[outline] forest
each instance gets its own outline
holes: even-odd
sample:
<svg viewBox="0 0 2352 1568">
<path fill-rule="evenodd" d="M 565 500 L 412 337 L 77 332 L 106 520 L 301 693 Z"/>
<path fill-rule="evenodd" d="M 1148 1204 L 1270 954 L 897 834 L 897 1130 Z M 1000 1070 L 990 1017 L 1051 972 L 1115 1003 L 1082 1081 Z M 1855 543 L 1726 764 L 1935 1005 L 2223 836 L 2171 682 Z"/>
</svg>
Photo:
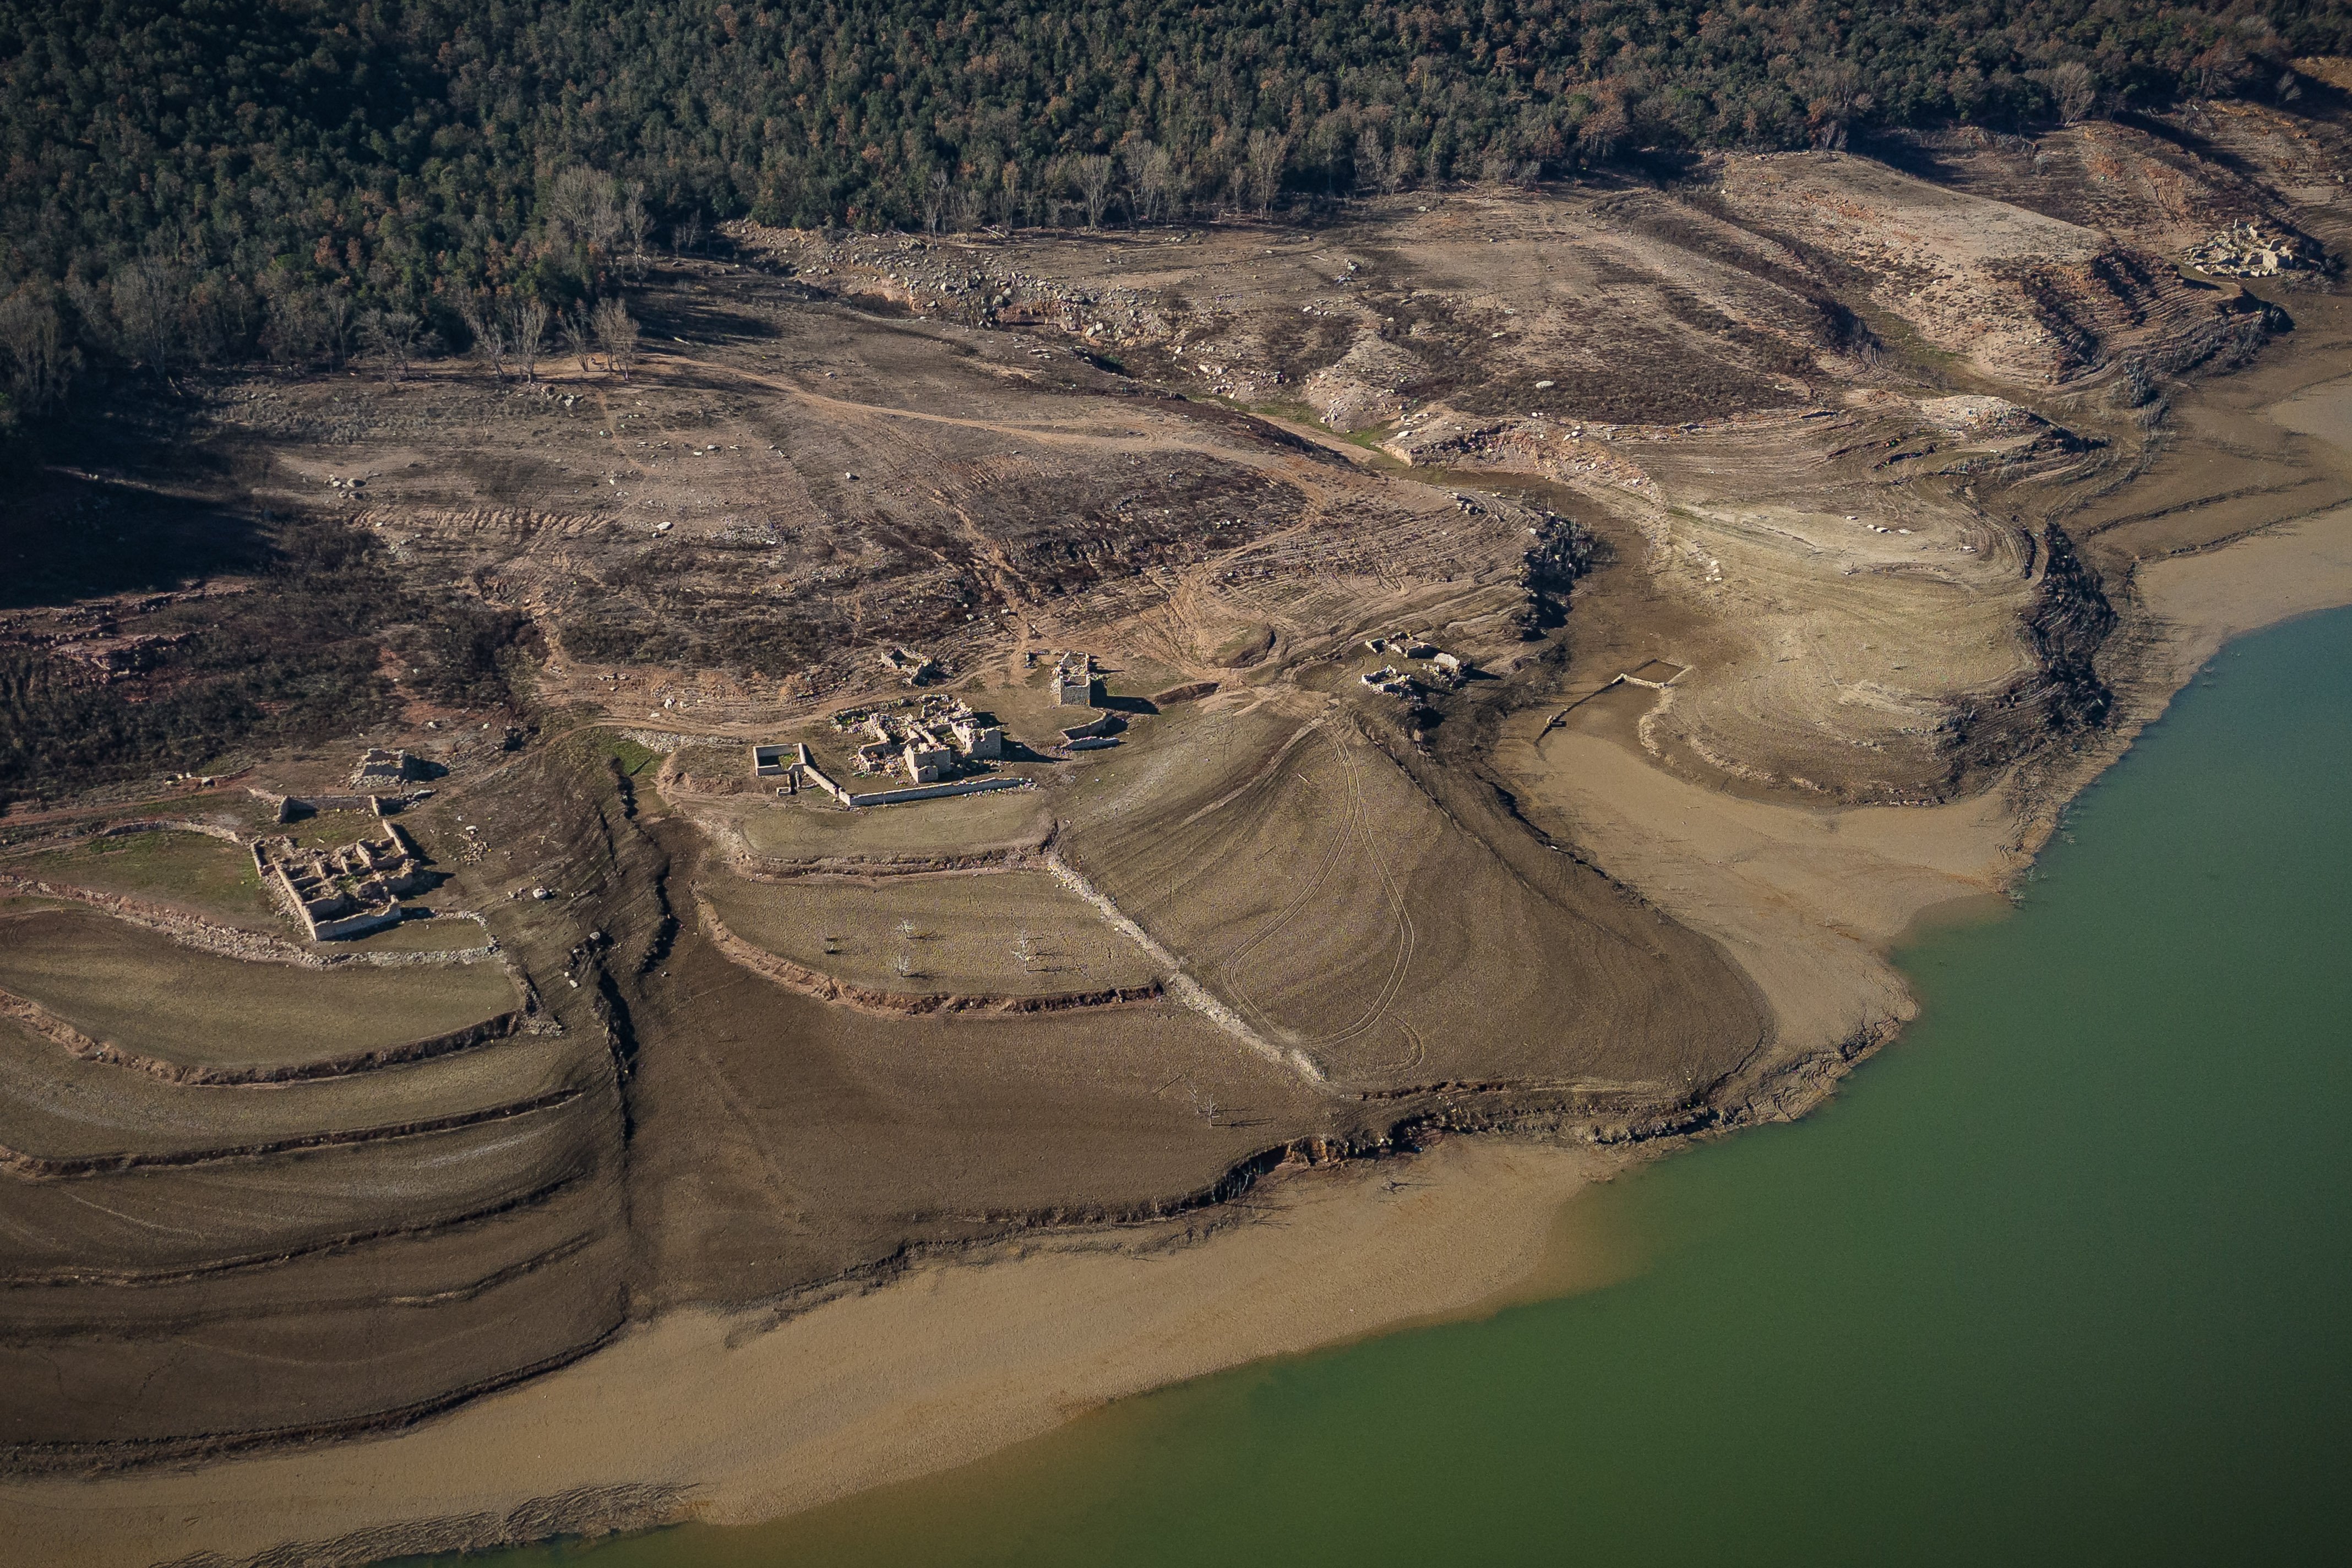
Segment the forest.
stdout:
<svg viewBox="0 0 2352 1568">
<path fill-rule="evenodd" d="M 2013 130 L 2214 96 L 2288 97 L 2310 89 L 2290 61 L 2352 48 L 2348 0 L 1802 0 L 1770 6 L 1679 0 L 1541 0 L 1431 3 L 1089 0 L 1055 6 L 994 0 L 9 0 L 0 5 L 0 356 L 6 422 L 41 416 L 96 365 L 171 376 L 192 363 L 389 362 L 483 344 L 528 363 L 545 341 L 628 335 L 614 297 L 658 248 L 694 249 L 720 221 L 927 230 L 1310 214 L 1359 195 L 1465 181 L 1539 182 L 1614 161 L 1721 148 L 1842 147 L 1850 136 L 1956 121 Z"/>
</svg>

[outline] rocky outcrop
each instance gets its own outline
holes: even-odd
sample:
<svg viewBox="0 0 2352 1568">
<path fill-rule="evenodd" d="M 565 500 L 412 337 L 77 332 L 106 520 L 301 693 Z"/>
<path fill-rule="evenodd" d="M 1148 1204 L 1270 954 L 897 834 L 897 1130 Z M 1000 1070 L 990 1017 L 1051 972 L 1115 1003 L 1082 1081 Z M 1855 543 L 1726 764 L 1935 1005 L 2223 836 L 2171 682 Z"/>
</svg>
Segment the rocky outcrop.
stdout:
<svg viewBox="0 0 2352 1568">
<path fill-rule="evenodd" d="M 2053 523 L 2040 535 L 2041 577 L 2035 595 L 2021 622 L 2037 667 L 1990 696 L 1964 698 L 1954 702 L 1937 737 L 1952 759 L 1947 787 L 1963 791 L 1993 772 L 2050 744 L 2105 725 L 2114 709 L 2114 694 L 2097 673 L 2095 660 L 2118 619 L 2095 573 L 2082 562 L 2067 534 Z"/>
</svg>

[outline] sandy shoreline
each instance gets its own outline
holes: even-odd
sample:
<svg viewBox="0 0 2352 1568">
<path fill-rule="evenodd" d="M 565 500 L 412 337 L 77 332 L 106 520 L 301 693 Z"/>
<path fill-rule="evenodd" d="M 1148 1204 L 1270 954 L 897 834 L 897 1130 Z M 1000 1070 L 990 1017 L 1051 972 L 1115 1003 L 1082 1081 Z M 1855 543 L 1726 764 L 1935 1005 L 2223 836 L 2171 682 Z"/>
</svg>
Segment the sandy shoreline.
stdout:
<svg viewBox="0 0 2352 1568">
<path fill-rule="evenodd" d="M 92 1481 L 45 1480 L 0 1486 L 0 1563 L 142 1564 L 207 1554 L 234 1563 L 295 1542 L 310 1548 L 270 1562 L 343 1563 L 530 1539 L 550 1518 L 649 1523 L 686 1514 L 718 1522 L 752 1522 L 964 1462 L 1042 1432 L 1104 1402 L 1268 1355 L 1293 1352 L 1416 1321 L 1474 1313 L 1536 1277 L 1556 1290 L 1595 1260 L 1553 1257 L 1554 1219 L 1566 1198 L 1612 1165 L 1591 1151 L 1453 1139 L 1413 1162 L 1412 1183 L 1393 1185 L 1391 1167 L 1287 1172 L 1208 1240 L 1154 1249 L 1118 1237 L 1072 1237 L 1025 1247 L 991 1263 L 926 1265 L 877 1291 L 829 1302 L 773 1326 L 762 1313 L 679 1312 L 637 1329 L 585 1361 L 396 1436 Z"/>
<path fill-rule="evenodd" d="M 581 1363 L 394 1436 L 90 1479 L 0 1482 L 0 1564 L 141 1564 L 173 1561 L 361 1563 L 395 1553 L 499 1544 L 565 1528 L 766 1520 L 980 1458 L 1108 1401 L 1240 1363 L 1573 1287 L 1609 1260 L 1559 1255 L 1555 1224 L 1564 1201 L 1624 1162 L 1587 1150 L 1454 1138 L 1412 1162 L 1412 1184 L 1396 1184 L 1397 1166 L 1286 1171 L 1243 1203 L 1200 1222 L 1033 1240 L 954 1263 L 926 1264 L 867 1293 L 831 1300 L 777 1323 L 772 1314 L 684 1311 L 639 1326 Z M 1538 732 L 1543 716 L 1506 727 L 1496 761 L 1608 871 L 1730 952 L 1769 1003 L 1782 1040 L 1824 1045 L 1907 1020 L 1916 1006 L 1884 955 L 1926 910 L 2000 890 L 2037 847 L 2060 805 L 2115 758 L 2229 637 L 2352 600 L 2352 507 L 2285 523 L 2218 550 L 2143 564 L 2127 597 L 2124 721 L 2032 795 L 2002 789 L 1947 806 L 1816 809 L 1738 797 L 1675 779 L 1598 726 Z M 2337 398 L 2306 384 L 2271 415 L 2313 438 L 2347 446 Z M 1826 1077 L 1805 1082 L 1780 1108 L 1794 1112 L 1827 1089 Z"/>
</svg>

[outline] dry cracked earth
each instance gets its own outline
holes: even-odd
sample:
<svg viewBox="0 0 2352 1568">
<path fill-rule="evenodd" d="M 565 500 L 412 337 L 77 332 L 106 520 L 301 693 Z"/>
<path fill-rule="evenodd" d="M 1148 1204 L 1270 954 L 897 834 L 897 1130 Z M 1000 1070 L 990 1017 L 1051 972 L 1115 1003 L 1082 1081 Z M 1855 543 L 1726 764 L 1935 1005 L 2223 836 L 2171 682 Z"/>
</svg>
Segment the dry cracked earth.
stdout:
<svg viewBox="0 0 2352 1568">
<path fill-rule="evenodd" d="M 131 799 L 50 801 L 0 826 L 0 1446 L 20 1468 L 98 1468 L 398 1425 L 588 1352 L 625 1323 L 688 1302 L 791 1306 L 1041 1226 L 1205 1226 L 1266 1172 L 1493 1128 L 1617 1144 L 1789 1114 L 1861 1047 L 1780 1017 L 1733 953 L 1595 866 L 1503 732 L 1591 725 L 1681 780 L 1752 798 L 1830 806 L 2022 794 L 2113 723 L 2134 565 L 2352 498 L 2352 485 L 2243 428 L 2188 441 L 2171 403 L 2340 320 L 2326 269 L 2245 285 L 2184 268 L 2182 252 L 2236 221 L 2352 245 L 2345 117 L 2311 104 L 1816 154 L 1717 159 L 1670 182 L 1388 197 L 1323 226 L 924 238 L 733 230 L 726 257 L 677 261 L 644 287 L 647 352 L 632 376 L 553 361 L 535 385 L 445 363 L 409 377 L 263 375 L 190 388 L 209 478 L 101 475 L 151 505 L 327 517 L 366 534 L 398 577 L 528 616 L 538 650 L 515 710 L 411 701 L 400 721 L 219 763 L 225 777 Z M 276 826 L 251 790 L 331 789 L 364 744 L 404 745 L 446 770 L 397 818 L 435 868 L 424 918 L 357 942 L 310 944 L 261 891 L 246 846 Z M 834 717 L 939 693 L 999 718 L 1021 790 L 848 813 L 751 775 L 751 743 L 805 742 L 838 774 L 861 737 Z M 1045 677 L 1064 649 L 1093 656 L 1118 745 L 1067 752 Z M 15 612 L 7 636 L 131 635 L 159 599 Z M 893 647 L 937 663 L 918 690 L 884 664 Z M 65 515 L 80 478 L 27 500 Z M 1415 678 L 1402 696 L 1365 684 L 1383 666 Z M 242 586 L 194 577 L 178 608 Z"/>
</svg>

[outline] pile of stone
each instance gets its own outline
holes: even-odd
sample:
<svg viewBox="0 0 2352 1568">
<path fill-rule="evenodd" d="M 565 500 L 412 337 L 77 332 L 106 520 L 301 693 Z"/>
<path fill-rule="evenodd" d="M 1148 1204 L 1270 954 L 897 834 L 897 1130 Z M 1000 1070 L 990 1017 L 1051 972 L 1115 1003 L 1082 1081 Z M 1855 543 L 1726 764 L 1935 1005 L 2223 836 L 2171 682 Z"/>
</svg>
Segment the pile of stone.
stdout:
<svg viewBox="0 0 2352 1568">
<path fill-rule="evenodd" d="M 2294 270 L 2315 269 L 2323 264 L 2324 255 L 2317 244 L 2300 235 L 2277 230 L 2257 220 L 2240 220 L 2185 253 L 2188 262 L 2209 275 L 2233 277 L 2265 277 Z"/>
</svg>

